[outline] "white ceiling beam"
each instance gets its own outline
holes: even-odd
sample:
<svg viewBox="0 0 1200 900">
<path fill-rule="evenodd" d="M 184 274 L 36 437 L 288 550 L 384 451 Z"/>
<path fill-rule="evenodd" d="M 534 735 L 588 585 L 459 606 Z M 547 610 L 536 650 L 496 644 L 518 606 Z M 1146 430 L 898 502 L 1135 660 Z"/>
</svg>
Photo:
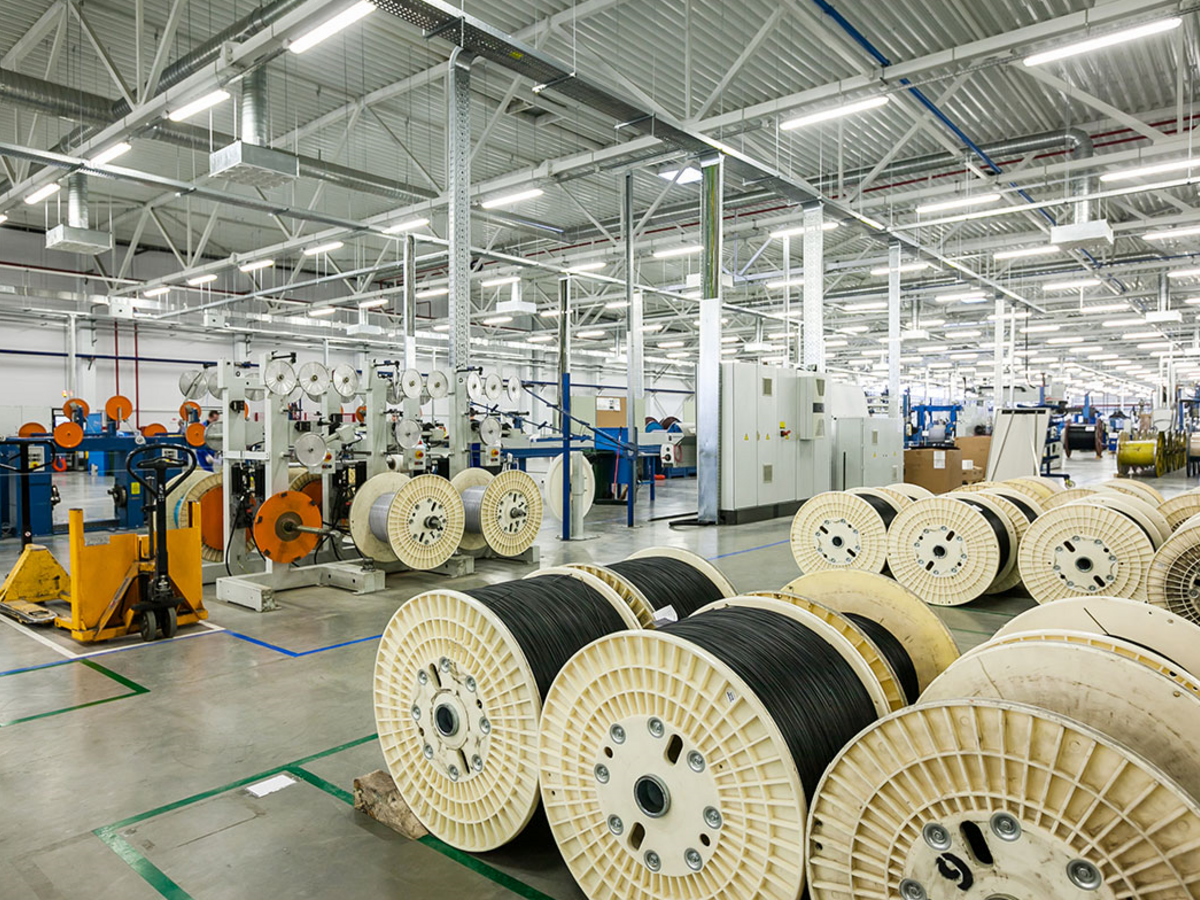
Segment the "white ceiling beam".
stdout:
<svg viewBox="0 0 1200 900">
<path fill-rule="evenodd" d="M 110 78 L 126 102 L 132 107 L 136 105 L 136 99 L 121 74 L 115 63 L 82 11 L 74 0 L 67 0 L 68 7 L 79 23 L 81 28 Z"/>
<path fill-rule="evenodd" d="M 0 59 L 0 67 L 15 70 L 29 53 L 33 51 L 57 25 L 63 9 L 63 0 L 55 0 Z"/>
<path fill-rule="evenodd" d="M 709 95 L 693 114 L 698 117 L 703 117 L 724 92 L 745 64 L 774 30 L 785 11 L 785 6 L 778 6 L 764 22 L 760 28 L 732 64 L 726 71 Z"/>
<path fill-rule="evenodd" d="M 157 91 L 159 81 L 169 55 L 182 15 L 183 10 L 187 4 L 188 0 L 174 0 L 165 25 L 160 38 L 151 69 L 144 84 L 139 84 L 139 102 L 144 102 L 146 98 L 154 95 Z"/>
<path fill-rule="evenodd" d="M 1017 70 L 1072 99 L 1076 100 L 1109 117 L 1157 143 L 1165 141 L 1168 135 L 1093 95 L 1037 67 L 1028 67 L 1022 66 Z"/>
</svg>

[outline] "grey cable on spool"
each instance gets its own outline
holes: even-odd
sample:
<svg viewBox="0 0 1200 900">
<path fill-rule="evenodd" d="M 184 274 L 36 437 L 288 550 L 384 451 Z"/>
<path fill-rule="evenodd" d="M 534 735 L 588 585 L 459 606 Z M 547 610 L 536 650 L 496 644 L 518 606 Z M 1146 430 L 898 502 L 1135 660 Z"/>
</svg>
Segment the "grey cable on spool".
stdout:
<svg viewBox="0 0 1200 900">
<path fill-rule="evenodd" d="M 483 529 L 482 522 L 482 502 L 487 486 L 473 486 L 465 488 L 461 492 L 465 517 L 465 530 L 472 533 L 482 533 Z"/>
<path fill-rule="evenodd" d="M 368 511 L 368 523 L 373 536 L 385 544 L 390 545 L 387 524 L 390 507 L 396 495 L 396 491 L 378 496 Z"/>
</svg>

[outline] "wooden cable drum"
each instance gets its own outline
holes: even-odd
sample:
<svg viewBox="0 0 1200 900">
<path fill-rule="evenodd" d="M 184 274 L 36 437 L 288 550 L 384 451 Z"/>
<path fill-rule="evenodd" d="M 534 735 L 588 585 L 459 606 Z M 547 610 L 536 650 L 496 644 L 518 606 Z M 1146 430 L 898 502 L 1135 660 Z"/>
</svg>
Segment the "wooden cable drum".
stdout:
<svg viewBox="0 0 1200 900">
<path fill-rule="evenodd" d="M 609 634 L 639 627 L 624 601 L 599 580 L 581 571 L 552 568 L 525 579 L 463 591 L 437 590 L 421 593 L 398 608 L 382 635 L 374 671 L 374 708 L 381 750 L 400 794 L 420 822 L 437 838 L 459 849 L 478 852 L 497 848 L 516 837 L 531 819 L 538 805 L 538 731 L 545 696 L 562 665 L 584 646 Z"/>
<path fill-rule="evenodd" d="M 922 486 L 903 482 L 889 484 L 885 487 L 888 489 L 906 496 L 913 501 L 924 499 L 934 496 L 932 492 Z"/>
<path fill-rule="evenodd" d="M 1153 533 L 1128 508 L 1118 509 L 1092 503 L 1073 503 L 1049 510 L 1029 526 L 1019 551 L 1019 567 L 1022 581 L 1032 597 L 1042 604 L 1068 597 L 1093 594 L 1126 596 L 1144 599 L 1147 573 L 1155 548 Z"/>
<path fill-rule="evenodd" d="M 1096 487 L 1110 489 L 1125 494 L 1131 495 L 1155 506 L 1161 505 L 1165 499 L 1157 489 L 1143 482 L 1130 478 L 1114 478 L 1100 483 Z"/>
<path fill-rule="evenodd" d="M 432 474 L 412 478 L 388 471 L 369 479 L 355 495 L 350 514 L 351 534 L 361 553 L 382 562 L 399 562 L 413 570 L 433 569 L 445 563 L 459 547 L 464 529 L 464 513 L 462 499 L 449 480 Z"/>
<path fill-rule="evenodd" d="M 323 506 L 323 483 L 322 476 L 318 473 L 310 472 L 301 467 L 293 467 L 289 469 L 289 490 L 303 492 L 312 499 L 319 509 Z M 301 470 L 295 472 L 296 468 Z"/>
<path fill-rule="evenodd" d="M 481 468 L 469 468 L 457 474 L 451 482 L 462 498 L 464 510 L 464 531 L 461 546 L 464 550 L 475 551 L 488 547 L 498 555 L 508 557 L 519 556 L 533 545 L 541 528 L 543 508 L 541 494 L 536 482 L 527 474 L 518 470 L 507 470 L 495 476 Z"/>
<path fill-rule="evenodd" d="M 830 570 L 801 576 L 782 587 L 783 592 L 817 602 L 858 622 L 864 619 L 882 626 L 904 648 L 915 669 L 918 691 L 923 690 L 960 655 L 950 631 L 938 616 L 914 593 L 893 579 L 875 573 Z"/>
<path fill-rule="evenodd" d="M 889 708 L 876 677 L 850 641 L 820 617 L 790 603 L 763 597 L 737 597 L 717 602 L 690 617 L 658 629 L 613 633 L 584 647 L 562 669 L 546 697 L 541 720 L 540 753 L 541 792 L 549 827 L 577 884 L 589 898 L 797 900 L 804 885 L 805 808 L 824 767 L 845 742 Z"/>
<path fill-rule="evenodd" d="M 321 508 L 315 504 L 311 497 L 301 491 L 284 491 L 271 496 L 258 507 L 253 526 L 253 536 L 260 553 L 266 558 L 277 564 L 286 565 L 303 558 L 316 549 L 321 537 L 318 531 L 322 526 Z"/>
<path fill-rule="evenodd" d="M 979 492 L 941 496 L 919 501 L 897 515 L 888 532 L 888 566 L 895 578 L 927 602 L 936 605 L 963 605 L 981 596 L 995 583 L 1009 574 L 1014 566 L 1018 547 L 1015 527 L 1009 516 L 995 499 Z"/>
<path fill-rule="evenodd" d="M 1125 641 L 1155 653 L 1200 680 L 1200 627 L 1168 610 L 1140 601 L 1108 596 L 1067 598 L 1027 610 L 1012 619 L 997 631 L 992 640 L 1020 633 L 1058 631 L 1082 632 Z"/>
<path fill-rule="evenodd" d="M 167 493 L 168 527 L 177 529 L 181 527 L 186 512 L 189 494 L 194 486 L 212 474 L 196 468 L 185 478 L 178 476 L 168 484 Z"/>
<path fill-rule="evenodd" d="M 194 481 L 180 500 L 183 509 L 188 503 L 197 502 L 200 507 L 201 555 L 204 560 L 211 562 L 219 562 L 223 560 L 226 543 L 225 518 L 225 508 L 222 472 L 204 473 L 201 478 Z M 182 512 L 177 505 L 177 521 Z"/>
<path fill-rule="evenodd" d="M 849 744 L 827 770 L 810 810 L 808 836 L 809 889 L 812 900 L 996 898 L 1165 900 L 1197 897 L 1200 883 L 1200 805 L 1160 767 L 1103 732 L 1060 713 L 999 699 L 956 699 L 913 706 L 878 721 Z"/>
<path fill-rule="evenodd" d="M 671 547 L 652 547 L 638 551 L 624 560 L 604 565 L 588 563 L 569 563 L 568 567 L 577 568 L 599 578 L 615 590 L 629 606 L 643 628 L 655 627 L 657 614 L 662 623 L 685 618 L 712 601 L 734 596 L 737 592 L 721 571 L 710 562 L 689 551 Z"/>
<path fill-rule="evenodd" d="M 887 561 L 887 535 L 889 527 L 903 507 L 910 505 L 912 501 L 900 502 L 894 495 L 867 489 L 855 491 L 828 491 L 816 495 L 802 504 L 793 518 L 790 531 L 790 545 L 794 559 L 802 572 L 811 572 L 829 569 L 858 569 L 881 573 Z"/>
<path fill-rule="evenodd" d="M 1151 562 L 1146 585 L 1146 597 L 1151 604 L 1165 609 L 1193 623 L 1200 624 L 1200 523 L 1189 523 L 1180 527 L 1173 535 L 1158 548 Z"/>
<path fill-rule="evenodd" d="M 1160 513 L 1164 515 L 1173 531 L 1179 529 L 1187 520 L 1196 515 L 1200 514 L 1200 489 L 1193 489 L 1160 503 L 1158 509 Z"/>
<path fill-rule="evenodd" d="M 1073 423 L 1066 423 L 1063 432 L 1063 447 L 1069 459 L 1072 451 L 1082 451 L 1093 452 L 1099 457 L 1107 446 L 1105 428 L 1102 419 L 1093 424 Z"/>
<path fill-rule="evenodd" d="M 1140 525 L 1150 538 L 1156 550 L 1171 535 L 1172 531 L 1165 517 L 1158 511 L 1157 507 L 1131 495 L 1112 492 L 1099 492 L 1091 496 L 1075 501 L 1071 505 L 1085 505 L 1100 506 L 1115 509 L 1131 517 Z"/>
</svg>

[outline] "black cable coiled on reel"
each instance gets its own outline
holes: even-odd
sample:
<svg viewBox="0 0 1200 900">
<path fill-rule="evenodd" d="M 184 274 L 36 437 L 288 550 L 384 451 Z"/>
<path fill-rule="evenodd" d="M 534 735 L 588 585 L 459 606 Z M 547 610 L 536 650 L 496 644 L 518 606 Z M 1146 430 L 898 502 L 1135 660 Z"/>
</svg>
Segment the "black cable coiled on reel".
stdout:
<svg viewBox="0 0 1200 900">
<path fill-rule="evenodd" d="M 862 629 L 877 647 L 896 675 L 908 704 L 917 702 L 920 692 L 919 681 L 912 658 L 899 640 L 884 626 L 864 616 L 853 613 L 843 614 Z"/>
<path fill-rule="evenodd" d="M 567 660 L 586 645 L 603 636 L 630 628 L 611 603 L 591 586 L 572 576 L 550 574 L 476 588 L 466 592 L 498 616 L 520 646 L 533 672 L 540 697 L 544 699 L 551 684 Z"/>
<path fill-rule="evenodd" d="M 1028 505 L 1027 501 L 1018 494 L 1014 492 L 1010 493 L 1006 492 L 1004 493 L 996 492 L 997 495 L 1007 500 L 1019 509 L 1031 524 L 1037 517 L 1037 513 Z"/>
<path fill-rule="evenodd" d="M 699 609 L 717 600 L 723 599 L 724 595 L 720 588 L 701 572 L 687 562 L 670 557 L 656 557 L 629 559 L 607 565 L 608 569 L 622 576 L 642 593 L 653 611 L 668 606 L 673 607 L 679 619 L 683 619 Z"/>
<path fill-rule="evenodd" d="M 756 695 L 778 727 L 796 765 L 806 798 L 811 798 L 826 767 L 857 733 L 876 719 L 875 708 L 867 691 L 849 664 L 820 635 L 786 615 L 751 607 L 729 607 L 667 625 L 659 630 L 691 642 L 729 665 Z"/>
<path fill-rule="evenodd" d="M 872 494 L 852 492 L 852 495 L 868 503 L 879 515 L 886 531 L 890 529 L 892 522 L 897 514 L 897 509 L 890 500 Z"/>
<path fill-rule="evenodd" d="M 995 533 L 999 550 L 999 562 L 997 568 L 997 573 L 1004 571 L 1008 563 L 1012 547 L 1005 524 L 996 513 L 989 508 L 971 499 L 967 496 L 954 497 L 981 514 Z"/>
</svg>

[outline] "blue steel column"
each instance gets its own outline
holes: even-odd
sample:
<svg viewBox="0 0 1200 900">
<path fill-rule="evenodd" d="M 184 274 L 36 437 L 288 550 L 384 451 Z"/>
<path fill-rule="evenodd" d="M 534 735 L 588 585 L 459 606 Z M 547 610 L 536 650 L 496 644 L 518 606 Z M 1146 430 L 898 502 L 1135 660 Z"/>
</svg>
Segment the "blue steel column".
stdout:
<svg viewBox="0 0 1200 900">
<path fill-rule="evenodd" d="M 699 353 L 696 371 L 697 457 L 698 471 L 698 521 L 702 524 L 717 524 L 719 508 L 720 379 L 721 317 L 721 277 L 723 214 L 723 157 L 702 162 L 701 227 L 704 251 L 702 256 Z"/>
</svg>

